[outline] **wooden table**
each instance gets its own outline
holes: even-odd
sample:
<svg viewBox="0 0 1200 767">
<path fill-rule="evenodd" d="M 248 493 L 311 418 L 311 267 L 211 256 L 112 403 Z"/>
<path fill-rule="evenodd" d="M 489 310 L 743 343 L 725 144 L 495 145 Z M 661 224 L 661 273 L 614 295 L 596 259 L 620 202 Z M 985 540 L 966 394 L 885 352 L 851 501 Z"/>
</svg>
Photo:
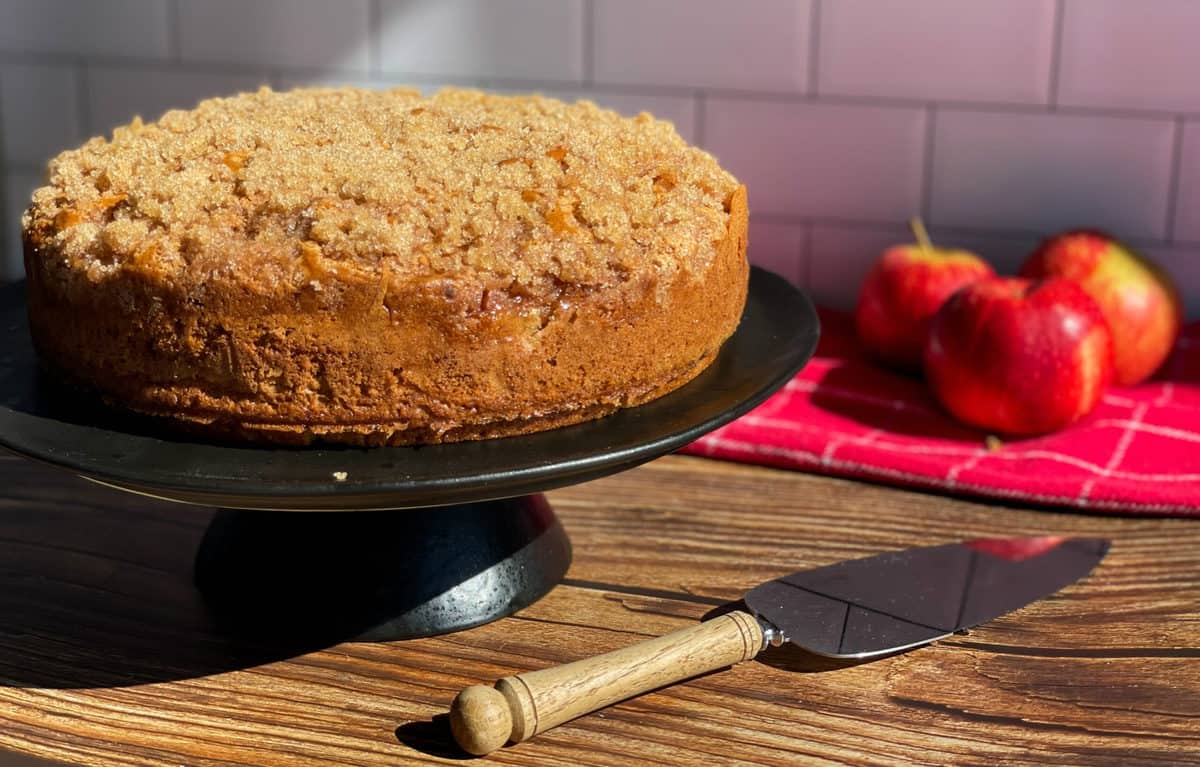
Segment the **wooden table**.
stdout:
<svg viewBox="0 0 1200 767">
<path fill-rule="evenodd" d="M 681 457 L 669 457 L 624 474 L 550 494 L 576 547 L 567 581 L 537 604 L 508 619 L 450 636 L 396 643 L 349 643 L 292 656 L 278 648 L 234 646 L 209 626 L 190 580 L 192 558 L 210 512 L 121 494 L 15 458 L 0 458 L 0 748 L 83 765 L 401 765 L 459 760 L 442 713 L 461 687 L 598 653 L 687 626 L 760 581 L 798 569 L 901 547 L 983 536 L 1059 533 L 1112 537 L 1112 553 L 1092 576 L 1024 610 L 937 645 L 836 671 L 795 653 L 781 652 L 617 705 L 486 757 L 494 763 L 539 765 L 686 764 L 971 764 L 1200 765 L 1200 520 L 1117 518 L 987 505 L 859 483 Z"/>
</svg>

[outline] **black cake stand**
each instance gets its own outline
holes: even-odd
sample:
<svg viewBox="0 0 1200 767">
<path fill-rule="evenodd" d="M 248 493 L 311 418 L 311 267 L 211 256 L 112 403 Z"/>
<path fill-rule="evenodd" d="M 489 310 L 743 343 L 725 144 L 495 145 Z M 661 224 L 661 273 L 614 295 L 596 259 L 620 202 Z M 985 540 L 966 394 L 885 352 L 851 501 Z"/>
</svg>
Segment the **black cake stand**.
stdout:
<svg viewBox="0 0 1200 767">
<path fill-rule="evenodd" d="M 382 448 L 272 448 L 204 442 L 168 431 L 155 422 L 108 410 L 49 379 L 37 365 L 25 318 L 22 284 L 0 289 L 0 446 L 100 483 L 161 499 L 219 508 L 197 552 L 194 577 L 214 615 L 234 628 L 277 632 L 327 630 L 331 637 L 381 640 L 433 635 L 489 622 L 533 603 L 561 580 L 570 562 L 570 543 L 542 492 L 622 471 L 677 449 L 754 408 L 798 372 L 813 353 L 820 328 L 810 300 L 780 277 L 755 267 L 742 323 L 712 365 L 689 384 L 655 401 L 590 422 L 531 435 L 433 446 Z"/>
</svg>

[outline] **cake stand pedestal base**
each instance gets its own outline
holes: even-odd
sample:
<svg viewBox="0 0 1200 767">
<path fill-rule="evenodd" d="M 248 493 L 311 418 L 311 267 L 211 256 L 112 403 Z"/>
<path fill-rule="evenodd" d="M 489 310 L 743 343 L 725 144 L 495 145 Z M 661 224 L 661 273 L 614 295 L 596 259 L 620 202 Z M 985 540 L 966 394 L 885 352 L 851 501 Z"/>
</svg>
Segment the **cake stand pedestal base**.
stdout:
<svg viewBox="0 0 1200 767">
<path fill-rule="evenodd" d="M 281 513 L 274 511 L 219 510 L 203 538 L 196 560 L 195 581 L 215 619 L 227 632 L 275 638 L 314 639 L 314 632 L 332 639 L 391 640 L 430 636 L 473 627 L 511 614 L 538 600 L 562 579 L 571 561 L 571 547 L 564 530 L 542 493 L 513 498 L 423 509 L 375 511 Z"/>
</svg>

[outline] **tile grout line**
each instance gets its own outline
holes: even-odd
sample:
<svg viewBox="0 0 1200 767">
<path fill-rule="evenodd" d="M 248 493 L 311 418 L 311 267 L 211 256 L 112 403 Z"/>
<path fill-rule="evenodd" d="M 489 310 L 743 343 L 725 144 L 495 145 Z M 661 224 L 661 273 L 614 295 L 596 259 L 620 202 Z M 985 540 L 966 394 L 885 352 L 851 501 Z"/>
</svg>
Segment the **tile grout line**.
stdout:
<svg viewBox="0 0 1200 767">
<path fill-rule="evenodd" d="M 815 95 L 800 92 L 745 89 L 718 87 L 704 89 L 709 97 L 783 104 L 822 103 L 833 105 L 914 109 L 926 109 L 930 102 L 916 99 L 830 93 Z M 145 57 L 100 54 L 87 57 L 90 66 L 140 71 L 259 75 L 264 70 L 237 62 L 213 61 L 175 61 Z M 1179 117 L 1200 119 L 1200 111 L 1180 112 L 1167 109 L 1150 109 L 1073 105 L 1056 107 L 1053 112 L 1085 117 L 1169 121 Z M 955 111 L 1026 115 L 1048 115 L 1047 105 L 1034 103 L 941 100 L 934 103 L 940 111 Z M 689 97 L 695 95 L 695 88 L 672 85 L 644 85 L 625 83 L 594 83 L 590 85 L 595 91 L 635 95 Z M 322 74 L 363 75 L 392 81 L 405 78 L 404 72 L 383 71 L 373 72 L 368 69 L 289 66 L 275 70 L 287 77 L 302 77 Z M 76 54 L 0 51 L 0 63 L 70 66 L 80 60 Z M 580 88 L 580 81 L 509 77 L 505 78 L 486 78 L 500 87 Z M 421 73 L 407 78 L 432 81 L 450 78 L 481 80 L 485 78 Z"/>
<path fill-rule="evenodd" d="M 594 83 L 595 21 L 595 0 L 583 0 L 583 15 L 582 22 L 583 26 L 582 49 L 582 83 L 585 88 L 591 87 Z"/>
<path fill-rule="evenodd" d="M 940 110 L 1011 115 L 1045 115 L 1060 114 L 1105 119 L 1156 120 L 1162 122 L 1172 120 L 1181 113 L 1164 109 L 1147 109 L 1082 106 L 1059 106 L 1050 111 L 1044 103 L 980 102 L 948 100 L 934 102 Z M 917 99 L 831 93 L 811 94 L 775 91 L 758 91 L 721 87 L 706 89 L 710 96 L 730 100 L 782 104 L 816 103 L 820 104 L 916 110 L 926 108 L 931 102 Z M 685 89 L 675 86 L 643 86 L 627 84 L 601 84 L 600 88 L 616 91 L 654 95 L 680 95 Z M 1182 113 L 1186 117 L 1200 118 L 1200 111 Z"/>
<path fill-rule="evenodd" d="M 1182 171 L 1182 163 L 1183 147 L 1186 123 L 1182 116 L 1177 116 L 1174 123 L 1168 180 L 1167 199 L 1164 226 L 1164 238 L 1167 244 L 1175 244 L 1175 230 L 1177 222 L 1177 207 Z"/>
<path fill-rule="evenodd" d="M 810 223 L 804 223 L 801 241 L 801 255 L 802 260 L 797 271 L 797 276 L 803 289 L 807 291 L 812 291 L 813 253 L 814 226 Z"/>
<path fill-rule="evenodd" d="M 169 61 L 178 62 L 182 60 L 181 39 L 180 4 L 183 0 L 168 0 L 166 8 L 167 12 L 167 47 Z"/>
<path fill-rule="evenodd" d="M 4 237 L 0 239 L 0 284 L 19 279 L 16 268 L 10 274 L 9 263 L 16 263 L 16 254 L 11 255 L 7 253 L 8 238 Z M 0 186 L 0 231 L 7 233 L 9 231 L 8 212 L 9 207 L 7 198 L 8 176 L 0 172 L 0 178 L 3 182 Z M 2 172 L 4 166 L 0 166 Z"/>
<path fill-rule="evenodd" d="M 808 98 L 815 98 L 819 95 L 820 30 L 822 5 L 822 0 L 811 0 L 809 19 L 810 28 L 809 30 L 808 73 L 806 86 Z"/>
<path fill-rule="evenodd" d="M 1062 41 L 1065 22 L 1066 8 L 1065 0 L 1055 0 L 1054 16 L 1053 18 L 1049 80 L 1047 84 L 1047 104 L 1051 113 L 1059 109 L 1058 98 L 1062 50 Z"/>
<path fill-rule="evenodd" d="M 932 208 L 935 142 L 937 117 L 937 105 L 931 102 L 927 107 L 925 119 L 924 156 L 923 160 L 920 208 L 920 214 L 927 225 L 932 225 Z"/>
<path fill-rule="evenodd" d="M 367 32 L 368 48 L 368 75 L 375 76 L 382 74 L 382 0 L 368 0 L 367 10 L 368 14 L 368 28 Z"/>
<path fill-rule="evenodd" d="M 578 80 L 566 80 L 540 79 L 502 76 L 496 77 L 477 75 L 437 75 L 423 74 L 418 76 L 427 80 L 475 80 L 486 83 L 489 88 L 517 90 L 537 90 L 542 89 L 579 90 L 583 89 L 601 93 L 619 93 L 627 95 L 667 95 L 650 89 L 632 89 L 602 85 L 586 87 Z M 692 90 L 675 88 L 670 95 L 687 96 L 692 95 Z M 403 76 L 403 74 L 387 73 L 391 77 Z"/>
<path fill-rule="evenodd" d="M 6 251 L 8 239 L 5 233 L 9 232 L 10 221 L 8 221 L 9 211 L 8 189 L 10 185 L 9 176 L 10 169 L 6 160 L 4 124 L 3 115 L 4 108 L 3 99 L 0 99 L 0 283 L 15 279 L 17 275 L 9 273 L 8 266 L 9 260 L 16 255 L 10 256 Z"/>
<path fill-rule="evenodd" d="M 78 58 L 74 69 L 76 90 L 75 95 L 77 113 L 76 120 L 77 139 L 81 141 L 90 136 L 92 132 L 92 122 L 89 92 L 90 81 L 88 69 L 89 65 L 86 59 Z"/>
<path fill-rule="evenodd" d="M 266 65 L 226 61 L 181 60 L 175 61 L 169 59 L 107 55 L 103 54 L 82 57 L 76 54 L 66 55 L 19 54 L 15 55 L 0 51 L 0 64 L 11 63 L 36 66 L 69 67 L 84 61 L 91 67 L 100 67 L 127 71 L 161 73 L 191 73 L 237 75 L 261 75 Z M 279 71 L 298 76 L 320 73 L 349 74 L 368 74 L 366 70 L 349 68 L 293 67 L 281 67 Z"/>
<path fill-rule="evenodd" d="M 906 222 L 897 220 L 846 218 L 828 216 L 817 216 L 800 214 L 764 213 L 754 213 L 751 218 L 762 223 L 798 226 L 823 226 L 850 231 L 884 233 L 908 231 Z M 998 240 L 1040 240 L 1048 233 L 1042 230 L 995 228 L 953 224 L 943 224 L 938 227 L 939 232 L 952 237 L 962 236 Z M 1160 238 L 1130 238 L 1129 244 L 1139 247 L 1167 247 L 1173 244 L 1183 250 L 1200 251 L 1200 241 L 1180 240 L 1170 243 Z"/>
</svg>

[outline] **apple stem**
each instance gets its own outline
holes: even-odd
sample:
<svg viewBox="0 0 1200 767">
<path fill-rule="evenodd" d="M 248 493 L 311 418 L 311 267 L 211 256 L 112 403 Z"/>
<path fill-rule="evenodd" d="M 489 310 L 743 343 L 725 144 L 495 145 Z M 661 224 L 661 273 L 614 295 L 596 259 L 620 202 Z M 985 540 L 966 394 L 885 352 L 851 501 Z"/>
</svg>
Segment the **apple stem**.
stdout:
<svg viewBox="0 0 1200 767">
<path fill-rule="evenodd" d="M 917 216 L 910 219 L 910 228 L 916 238 L 919 245 L 928 257 L 934 254 L 932 242 L 921 218 Z"/>
</svg>

